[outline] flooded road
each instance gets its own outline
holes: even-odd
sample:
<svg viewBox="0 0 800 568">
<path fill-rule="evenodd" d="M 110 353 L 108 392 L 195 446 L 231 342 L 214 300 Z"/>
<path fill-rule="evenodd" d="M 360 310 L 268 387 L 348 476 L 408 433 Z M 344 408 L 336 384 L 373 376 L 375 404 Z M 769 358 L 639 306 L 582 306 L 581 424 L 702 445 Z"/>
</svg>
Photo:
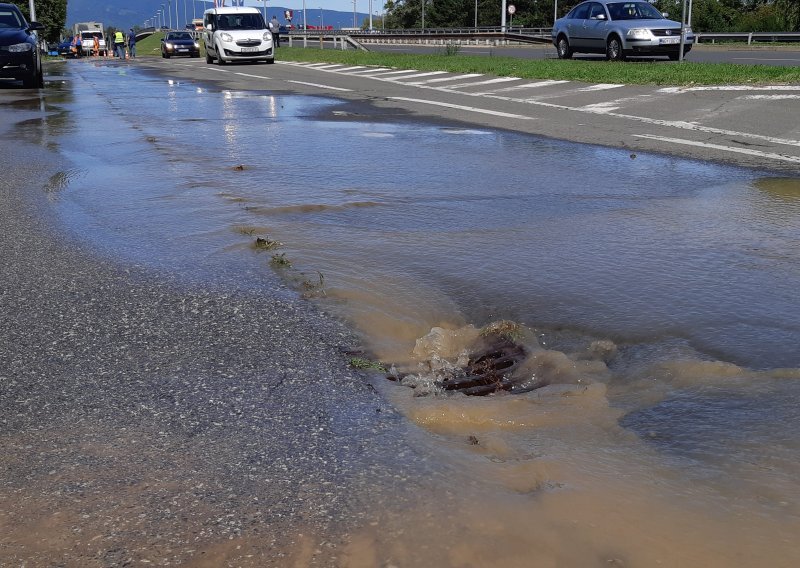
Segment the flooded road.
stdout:
<svg viewBox="0 0 800 568">
<path fill-rule="evenodd" d="M 51 179 L 50 196 L 54 213 L 67 230 L 111 258 L 179 274 L 190 282 L 243 286 L 263 272 L 276 270 L 288 287 L 350 323 L 361 334 L 367 354 L 414 377 L 403 385 L 374 378 L 376 388 L 422 430 L 444 467 L 467 474 L 474 483 L 449 489 L 447 499 L 353 534 L 350 565 L 549 566 L 796 566 L 800 559 L 795 539 L 800 527 L 800 364 L 800 179 L 712 164 L 571 143 L 459 125 L 364 119 L 354 107 L 329 99 L 216 89 L 202 83 L 174 81 L 128 67 L 72 61 L 46 96 L 54 99 L 41 144 L 57 143 L 74 167 Z M 520 371 L 543 387 L 524 394 L 470 398 L 421 387 L 433 374 L 463 358 L 484 326 L 502 320 L 516 322 L 527 354 Z M 253 245 L 258 237 L 276 246 L 263 251 Z"/>
</svg>

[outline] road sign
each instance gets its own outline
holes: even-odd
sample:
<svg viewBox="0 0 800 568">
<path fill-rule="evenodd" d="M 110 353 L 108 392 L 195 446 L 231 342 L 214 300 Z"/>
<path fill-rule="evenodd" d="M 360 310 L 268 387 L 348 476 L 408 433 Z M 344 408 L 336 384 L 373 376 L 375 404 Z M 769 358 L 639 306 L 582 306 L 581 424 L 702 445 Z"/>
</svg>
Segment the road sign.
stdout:
<svg viewBox="0 0 800 568">
<path fill-rule="evenodd" d="M 513 5 L 509 5 L 507 8 L 508 13 L 512 15 L 515 13 L 516 9 L 514 5 L 512 4 Z"/>
</svg>

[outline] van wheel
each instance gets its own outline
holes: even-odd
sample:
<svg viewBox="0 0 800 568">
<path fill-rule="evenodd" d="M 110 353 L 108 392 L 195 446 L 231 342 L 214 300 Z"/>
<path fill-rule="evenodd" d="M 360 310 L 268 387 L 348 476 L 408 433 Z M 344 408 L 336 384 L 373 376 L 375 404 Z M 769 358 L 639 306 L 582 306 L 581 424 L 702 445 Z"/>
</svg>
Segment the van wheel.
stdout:
<svg viewBox="0 0 800 568">
<path fill-rule="evenodd" d="M 213 63 L 213 59 L 208 53 L 208 51 L 206 51 L 206 57 L 205 55 L 206 63 L 209 64 Z"/>
<path fill-rule="evenodd" d="M 221 50 L 218 45 L 216 51 L 217 54 L 216 59 L 218 65 L 221 66 L 225 65 L 225 62 L 220 54 L 221 54 Z"/>
</svg>

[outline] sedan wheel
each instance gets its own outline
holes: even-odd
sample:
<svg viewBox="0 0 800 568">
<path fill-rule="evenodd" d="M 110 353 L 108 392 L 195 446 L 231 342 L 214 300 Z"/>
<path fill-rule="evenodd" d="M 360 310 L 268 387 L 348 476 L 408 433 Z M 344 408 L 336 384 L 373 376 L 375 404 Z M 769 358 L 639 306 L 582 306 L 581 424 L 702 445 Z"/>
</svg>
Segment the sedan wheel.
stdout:
<svg viewBox="0 0 800 568">
<path fill-rule="evenodd" d="M 606 56 L 608 60 L 615 61 L 623 61 L 625 58 L 622 46 L 620 39 L 616 36 L 612 36 L 608 41 L 607 46 Z"/>
<path fill-rule="evenodd" d="M 558 38 L 557 43 L 557 54 L 560 59 L 568 59 L 572 57 L 572 51 L 568 41 L 566 37 L 562 35 Z"/>
</svg>

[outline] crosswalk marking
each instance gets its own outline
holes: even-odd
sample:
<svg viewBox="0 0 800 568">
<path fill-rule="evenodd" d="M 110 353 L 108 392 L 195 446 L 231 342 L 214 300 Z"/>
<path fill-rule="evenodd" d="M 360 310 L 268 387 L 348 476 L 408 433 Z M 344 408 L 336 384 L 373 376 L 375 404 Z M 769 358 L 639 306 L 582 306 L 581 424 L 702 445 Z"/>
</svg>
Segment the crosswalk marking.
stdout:
<svg viewBox="0 0 800 568">
<path fill-rule="evenodd" d="M 623 84 L 596 84 L 581 88 L 577 91 L 584 92 L 599 91 L 604 90 L 608 90 L 622 87 L 626 86 Z"/>
<path fill-rule="evenodd" d="M 560 84 L 569 82 L 565 80 L 545 80 L 533 83 L 528 83 L 521 85 L 517 85 L 486 91 L 482 93 L 475 93 L 478 94 L 485 94 L 507 92 L 532 88 L 537 88 Z"/>
<path fill-rule="evenodd" d="M 520 78 L 512 77 L 501 77 L 487 80 L 470 83 L 462 83 L 454 85 L 450 85 L 441 88 L 445 89 L 454 89 L 468 87 L 479 86 L 504 82 L 515 81 L 521 80 Z"/>
<path fill-rule="evenodd" d="M 455 75 L 447 77 L 436 78 L 423 81 L 406 83 L 409 85 L 426 85 L 430 84 L 435 83 L 445 82 L 453 80 L 461 80 L 469 78 L 480 77 L 484 75 L 476 73 L 475 74 L 471 74 Z"/>
<path fill-rule="evenodd" d="M 433 71 L 429 72 L 419 73 L 407 76 L 398 77 L 398 79 L 404 79 L 402 80 L 408 79 L 424 77 L 428 76 L 439 75 L 448 73 L 444 71 Z"/>
</svg>

